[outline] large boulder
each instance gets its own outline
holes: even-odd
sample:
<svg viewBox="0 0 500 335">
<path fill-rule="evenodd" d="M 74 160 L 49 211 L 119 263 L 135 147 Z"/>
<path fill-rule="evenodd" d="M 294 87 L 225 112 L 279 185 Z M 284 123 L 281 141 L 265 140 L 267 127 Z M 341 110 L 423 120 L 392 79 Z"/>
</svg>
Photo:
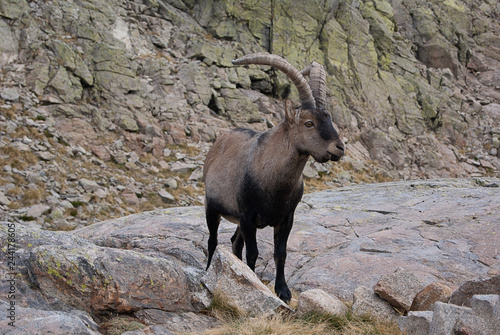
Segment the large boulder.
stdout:
<svg viewBox="0 0 500 335">
<path fill-rule="evenodd" d="M 441 35 L 437 35 L 428 41 L 418 49 L 418 59 L 428 66 L 435 68 L 447 68 L 451 70 L 456 77 L 459 70 L 460 64 L 457 57 L 457 49 L 454 47 L 445 39 Z"/>
<path fill-rule="evenodd" d="M 291 309 L 287 305 L 266 287 L 251 269 L 234 255 L 233 253 L 223 246 L 218 246 L 215 252 L 210 266 L 206 274 L 202 279 L 203 284 L 214 294 L 221 294 L 228 299 L 228 303 L 250 315 L 255 315 L 273 313 Z"/>
<path fill-rule="evenodd" d="M 447 285 L 440 283 L 432 283 L 417 293 L 412 303 L 411 308 L 412 311 L 432 311 L 436 302 L 439 301 L 444 303 L 448 302 L 451 296 L 453 289 Z"/>
<path fill-rule="evenodd" d="M 133 251 L 99 247 L 89 244 L 83 247 L 69 245 L 55 246 L 41 246 L 32 249 L 26 266 L 43 293 L 58 299 L 71 306 L 84 310 L 97 312 L 112 311 L 120 313 L 126 313 L 146 308 L 155 308 L 168 311 L 177 310 L 193 310 L 187 279 L 181 269 L 174 263 L 168 260 L 146 256 Z"/>
<path fill-rule="evenodd" d="M 402 268 L 398 268 L 394 273 L 383 275 L 373 288 L 374 292 L 393 306 L 402 312 L 407 313 L 410 309 L 415 295 L 422 289 L 422 285 L 418 278 L 418 277 Z"/>
<path fill-rule="evenodd" d="M 364 286 L 360 286 L 354 291 L 353 300 L 352 310 L 354 315 L 361 316 L 370 317 L 375 319 L 382 320 L 396 321 L 399 315 L 388 303 L 377 295 L 370 289 Z"/>
<path fill-rule="evenodd" d="M 472 297 L 478 294 L 495 294 L 500 295 L 500 274 L 487 279 L 479 280 L 474 280 L 468 281 L 462 284 L 451 296 L 449 302 L 456 305 L 463 306 L 470 306 Z"/>
<path fill-rule="evenodd" d="M 324 291 L 320 289 L 313 289 L 302 292 L 298 298 L 298 303 L 297 312 L 301 314 L 306 314 L 312 312 L 320 312 L 329 314 L 341 316 L 347 314 L 347 308 L 344 303 L 334 296 L 330 295 Z"/>
</svg>

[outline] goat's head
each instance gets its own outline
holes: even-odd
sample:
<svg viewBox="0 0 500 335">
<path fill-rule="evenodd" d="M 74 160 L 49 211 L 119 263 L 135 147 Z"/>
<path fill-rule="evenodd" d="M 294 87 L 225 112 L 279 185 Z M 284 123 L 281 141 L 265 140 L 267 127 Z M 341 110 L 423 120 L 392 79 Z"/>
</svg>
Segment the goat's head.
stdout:
<svg viewBox="0 0 500 335">
<path fill-rule="evenodd" d="M 291 138 L 293 138 L 298 150 L 302 153 L 310 155 L 317 161 L 323 163 L 329 160 L 338 161 L 344 154 L 344 146 L 333 126 L 331 117 L 326 108 L 326 74 L 322 65 L 316 62 L 314 62 L 304 70 L 299 71 L 284 59 L 279 56 L 267 53 L 249 54 L 232 62 L 236 65 L 252 64 L 267 65 L 272 66 L 284 72 L 295 85 L 298 90 L 301 103 L 301 107 L 295 110 L 291 107 L 291 103 L 287 100 L 285 104 L 285 118 L 283 121 L 286 130 L 290 132 Z M 311 77 L 308 84 L 304 76 Z"/>
</svg>

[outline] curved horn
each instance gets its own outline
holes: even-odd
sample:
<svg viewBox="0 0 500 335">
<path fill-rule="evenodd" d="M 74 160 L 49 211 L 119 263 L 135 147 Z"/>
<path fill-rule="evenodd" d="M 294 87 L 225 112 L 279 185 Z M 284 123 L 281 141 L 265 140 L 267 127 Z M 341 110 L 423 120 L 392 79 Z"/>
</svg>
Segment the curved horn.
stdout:
<svg viewBox="0 0 500 335">
<path fill-rule="evenodd" d="M 297 69 L 284 59 L 278 55 L 270 54 L 266 52 L 256 53 L 247 55 L 231 62 L 235 65 L 244 65 L 248 64 L 267 65 L 274 67 L 284 72 L 297 88 L 303 109 L 316 109 L 316 103 L 311 88 L 302 74 Z"/>
<path fill-rule="evenodd" d="M 314 61 L 310 65 L 301 71 L 300 71 L 302 75 L 311 77 L 310 78 L 309 84 L 313 93 L 316 103 L 317 109 L 322 110 L 320 109 L 326 110 L 326 73 L 322 65 Z"/>
</svg>

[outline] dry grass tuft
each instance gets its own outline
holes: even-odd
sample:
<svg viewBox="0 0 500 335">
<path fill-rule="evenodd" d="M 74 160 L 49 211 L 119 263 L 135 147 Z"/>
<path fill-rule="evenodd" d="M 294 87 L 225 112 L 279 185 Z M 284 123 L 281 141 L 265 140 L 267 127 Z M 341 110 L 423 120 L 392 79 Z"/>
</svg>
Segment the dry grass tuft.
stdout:
<svg viewBox="0 0 500 335">
<path fill-rule="evenodd" d="M 258 335 L 262 334 L 271 335 L 315 335 L 319 334 L 332 335 L 357 335 L 361 334 L 372 335 L 378 334 L 385 335 L 402 335 L 396 323 L 383 323 L 374 321 L 369 318 L 354 317 L 349 313 L 344 316 L 339 316 L 328 314 L 314 312 L 303 316 L 279 314 L 254 317 L 246 317 L 234 319 L 226 319 L 221 326 L 208 330 L 203 334 L 212 335 Z"/>
<path fill-rule="evenodd" d="M 19 169 L 20 170 L 24 170 L 30 166 L 36 164 L 38 161 L 38 157 L 30 151 L 21 151 L 11 146 L 0 147 L 0 154 L 8 156 L 9 157 L 0 158 L 0 165 L 4 166 L 9 165 L 13 168 Z"/>
<path fill-rule="evenodd" d="M 247 316 L 244 311 L 232 304 L 230 297 L 229 297 L 221 291 L 218 290 L 213 293 L 212 301 L 208 309 L 208 311 L 211 315 L 224 322 L 229 323 L 239 320 Z"/>
<path fill-rule="evenodd" d="M 212 303 L 209 309 L 209 313 L 219 319 L 222 324 L 215 328 L 205 331 L 204 334 L 211 335 L 307 335 L 315 335 L 319 334 L 332 335 L 357 335 L 361 334 L 372 335 L 378 334 L 389 335 L 402 335 L 396 323 L 385 323 L 374 320 L 368 317 L 364 317 L 354 316 L 350 310 L 347 314 L 342 316 L 318 312 L 312 312 L 302 315 L 287 313 L 251 317 L 232 305 L 229 298 L 220 292 L 215 292 Z M 297 291 L 292 293 L 297 296 Z"/>
<path fill-rule="evenodd" d="M 279 314 L 269 316 L 262 316 L 250 318 L 239 319 L 228 322 L 219 327 L 206 331 L 205 334 L 210 335 L 255 335 L 259 334 L 278 335 L 306 335 L 327 334 L 327 330 L 324 324 L 308 324 L 292 317 Z"/>
<path fill-rule="evenodd" d="M 39 203 L 42 199 L 44 195 L 44 190 L 39 188 L 35 188 L 37 189 L 27 189 L 23 194 L 23 204 L 26 205 L 31 205 Z"/>
</svg>

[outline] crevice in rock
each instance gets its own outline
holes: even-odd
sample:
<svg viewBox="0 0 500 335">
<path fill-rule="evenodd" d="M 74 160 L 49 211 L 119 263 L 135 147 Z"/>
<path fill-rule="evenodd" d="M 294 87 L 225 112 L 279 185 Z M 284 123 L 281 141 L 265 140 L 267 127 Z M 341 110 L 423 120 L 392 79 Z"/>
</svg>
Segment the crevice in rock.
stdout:
<svg viewBox="0 0 500 335">
<path fill-rule="evenodd" d="M 347 218 L 344 219 L 348 222 L 349 226 L 356 237 L 359 238 L 360 236 L 356 231 L 353 226 L 349 219 Z"/>
</svg>

